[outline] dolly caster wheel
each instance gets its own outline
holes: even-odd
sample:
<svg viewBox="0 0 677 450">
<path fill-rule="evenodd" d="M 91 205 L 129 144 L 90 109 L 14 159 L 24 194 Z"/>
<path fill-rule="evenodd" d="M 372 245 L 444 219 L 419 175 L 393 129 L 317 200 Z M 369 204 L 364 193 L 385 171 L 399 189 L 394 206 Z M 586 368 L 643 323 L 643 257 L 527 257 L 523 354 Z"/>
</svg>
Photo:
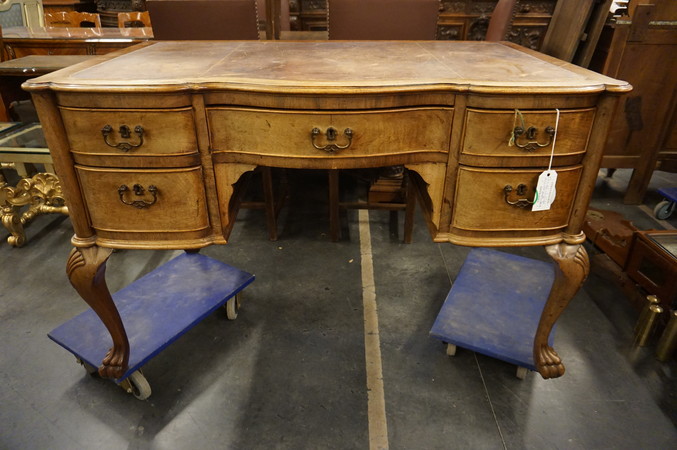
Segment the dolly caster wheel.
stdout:
<svg viewBox="0 0 677 450">
<path fill-rule="evenodd" d="M 449 343 L 447 343 L 447 345 L 446 352 L 448 356 L 455 356 L 457 350 L 457 346 L 453 344 Z"/>
<path fill-rule="evenodd" d="M 232 298 L 227 301 L 225 306 L 226 308 L 226 315 L 229 320 L 234 320 L 237 318 L 241 303 L 241 293 L 238 293 Z"/>
<path fill-rule="evenodd" d="M 663 200 L 657 204 L 653 211 L 656 218 L 660 220 L 665 220 L 669 218 L 672 214 L 674 212 L 676 203 L 667 200 Z"/>
<path fill-rule="evenodd" d="M 121 383 L 120 382 L 120 386 L 127 391 L 125 392 L 132 394 L 136 398 L 140 400 L 144 400 L 148 398 L 151 394 L 151 389 L 149 383 L 141 372 L 137 370 Z"/>
</svg>

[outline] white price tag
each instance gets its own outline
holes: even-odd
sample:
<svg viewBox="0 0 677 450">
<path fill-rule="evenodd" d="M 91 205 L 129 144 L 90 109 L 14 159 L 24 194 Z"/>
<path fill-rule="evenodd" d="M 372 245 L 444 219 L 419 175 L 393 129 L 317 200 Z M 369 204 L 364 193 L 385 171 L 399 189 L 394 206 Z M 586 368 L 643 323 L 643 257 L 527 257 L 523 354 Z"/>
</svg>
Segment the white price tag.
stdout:
<svg viewBox="0 0 677 450">
<path fill-rule="evenodd" d="M 539 175 L 538 183 L 536 189 L 537 198 L 535 202 L 532 206 L 532 211 L 538 211 L 549 210 L 556 196 L 556 190 L 557 172 L 554 170 L 547 170 Z"/>
</svg>

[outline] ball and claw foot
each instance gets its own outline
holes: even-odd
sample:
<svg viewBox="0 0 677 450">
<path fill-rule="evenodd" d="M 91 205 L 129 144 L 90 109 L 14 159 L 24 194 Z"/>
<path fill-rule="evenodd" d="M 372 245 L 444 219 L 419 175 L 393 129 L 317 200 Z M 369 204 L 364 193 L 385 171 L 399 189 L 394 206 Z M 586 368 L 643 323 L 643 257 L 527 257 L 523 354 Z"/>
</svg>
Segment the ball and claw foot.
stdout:
<svg viewBox="0 0 677 450">
<path fill-rule="evenodd" d="M 555 378 L 562 376 L 565 371 L 565 369 L 561 359 L 553 348 L 546 345 L 547 346 L 542 346 L 535 362 L 538 371 L 544 379 Z"/>
<path fill-rule="evenodd" d="M 108 352 L 103 360 L 101 365 L 98 369 L 99 375 L 104 378 L 118 378 L 123 375 L 127 367 L 123 351 L 116 351 L 113 346 Z"/>
</svg>

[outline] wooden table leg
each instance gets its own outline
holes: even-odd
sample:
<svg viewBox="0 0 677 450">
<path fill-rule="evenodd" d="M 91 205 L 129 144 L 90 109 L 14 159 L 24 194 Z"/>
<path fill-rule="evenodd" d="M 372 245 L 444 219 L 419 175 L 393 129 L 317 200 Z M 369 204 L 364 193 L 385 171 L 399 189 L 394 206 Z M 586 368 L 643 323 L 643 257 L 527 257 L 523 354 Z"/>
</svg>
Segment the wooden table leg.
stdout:
<svg viewBox="0 0 677 450">
<path fill-rule="evenodd" d="M 565 368 L 561 359 L 553 348 L 548 345 L 548 338 L 555 323 L 585 280 L 589 272 L 589 261 L 587 253 L 581 243 L 573 243 L 562 242 L 558 244 L 546 246 L 546 251 L 555 262 L 555 279 L 546 304 L 541 316 L 534 342 L 534 360 L 536 368 L 544 379 L 560 377 L 564 374 Z"/>
<path fill-rule="evenodd" d="M 340 240 L 341 236 L 340 218 L 339 183 L 339 171 L 335 169 L 328 170 L 329 194 L 329 211 L 330 233 L 331 242 L 336 242 Z"/>
<path fill-rule="evenodd" d="M 80 295 L 94 311 L 102 321 L 112 337 L 113 346 L 105 356 L 98 370 L 100 376 L 107 378 L 120 378 L 127 369 L 130 349 L 128 339 L 121 318 L 109 292 L 105 279 L 105 264 L 113 250 L 92 245 L 92 247 L 74 248 L 69 257 L 67 265 L 67 273 L 71 283 Z"/>
</svg>

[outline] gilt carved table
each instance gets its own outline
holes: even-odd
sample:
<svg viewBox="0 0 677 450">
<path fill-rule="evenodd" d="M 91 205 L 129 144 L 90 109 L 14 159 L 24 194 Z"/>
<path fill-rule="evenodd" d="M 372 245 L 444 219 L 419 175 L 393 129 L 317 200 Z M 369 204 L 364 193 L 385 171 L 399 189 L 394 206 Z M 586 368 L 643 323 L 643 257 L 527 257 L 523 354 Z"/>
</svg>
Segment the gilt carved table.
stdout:
<svg viewBox="0 0 677 450">
<path fill-rule="evenodd" d="M 534 340 L 534 366 L 545 379 L 563 375 L 563 362 L 547 342 L 552 327 L 589 272 L 581 228 L 594 185 L 612 113 L 619 97 L 632 88 L 627 84 L 508 43 L 472 42 L 250 42 L 164 41 L 144 44 L 26 82 L 23 86 L 32 93 L 70 211 L 75 234 L 66 270 L 73 286 L 104 322 L 112 337 L 112 347 L 101 363 L 99 374 L 118 378 L 128 365 L 130 344 L 105 282 L 105 263 L 114 248 L 159 249 L 194 249 L 227 242 L 235 218 L 230 203 L 238 177 L 260 165 L 285 168 L 340 169 L 405 165 L 416 183 L 420 201 L 434 241 L 469 246 L 544 246 L 556 263 L 555 279 Z M 556 194 L 549 210 L 533 211 L 537 179 L 549 167 L 557 173 Z"/>
</svg>

